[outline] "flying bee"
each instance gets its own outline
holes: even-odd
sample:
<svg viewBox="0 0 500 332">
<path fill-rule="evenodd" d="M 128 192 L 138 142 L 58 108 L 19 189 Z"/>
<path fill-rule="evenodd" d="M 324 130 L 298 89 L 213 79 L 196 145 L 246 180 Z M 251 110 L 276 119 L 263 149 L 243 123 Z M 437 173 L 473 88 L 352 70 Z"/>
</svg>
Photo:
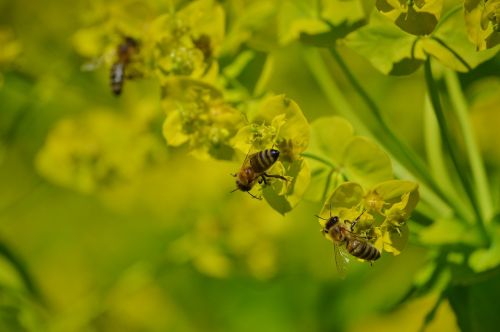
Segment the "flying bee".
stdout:
<svg viewBox="0 0 500 332">
<path fill-rule="evenodd" d="M 354 227 L 365 211 L 364 211 L 352 222 L 347 220 L 340 222 L 339 216 L 331 216 L 331 208 L 330 211 L 330 216 L 328 219 L 317 217 L 326 221 L 322 232 L 330 237 L 334 245 L 334 253 L 337 269 L 340 275 L 344 276 L 346 271 L 346 267 L 345 265 L 349 260 L 347 253 L 353 256 L 370 262 L 371 263 L 380 258 L 381 254 L 379 250 L 369 241 L 369 237 L 354 233 Z M 345 224 L 350 223 L 350 228 Z"/>
<path fill-rule="evenodd" d="M 279 158 L 280 152 L 275 149 L 266 149 L 246 156 L 244 161 L 238 173 L 232 175 L 237 178 L 236 183 L 237 188 L 232 191 L 240 190 L 244 192 L 248 192 L 253 198 L 261 199 L 251 194 L 250 191 L 256 182 L 267 184 L 267 178 L 277 178 L 284 181 L 289 181 L 286 177 L 279 175 L 267 174 L 266 171 L 274 165 Z"/>
<path fill-rule="evenodd" d="M 131 62 L 132 58 L 139 50 L 139 46 L 138 42 L 134 39 L 130 37 L 125 37 L 125 40 L 120 44 L 118 46 L 116 51 L 117 59 L 111 67 L 110 74 L 110 82 L 112 91 L 117 97 L 121 94 L 124 81 L 128 76 L 126 74 L 126 69 L 127 65 Z"/>
</svg>

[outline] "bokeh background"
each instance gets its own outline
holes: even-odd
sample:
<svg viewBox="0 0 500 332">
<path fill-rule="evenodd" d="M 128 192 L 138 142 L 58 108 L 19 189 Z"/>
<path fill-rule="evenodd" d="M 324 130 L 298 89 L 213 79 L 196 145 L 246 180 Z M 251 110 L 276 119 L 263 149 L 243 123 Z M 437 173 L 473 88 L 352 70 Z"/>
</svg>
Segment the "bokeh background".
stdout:
<svg viewBox="0 0 500 332">
<path fill-rule="evenodd" d="M 234 179 L 229 175 L 241 166 L 235 162 L 200 160 L 190 155 L 185 148 L 168 148 L 161 132 L 163 118 L 158 83 L 152 79 L 126 81 L 122 97 L 112 95 L 109 85 L 109 68 L 104 65 L 88 72 L 81 69 L 90 60 L 79 53 L 74 36 L 85 24 L 89 10 L 89 1 L 60 1 L 2 0 L 0 4 L 0 254 L 0 331 L 362 331 L 417 331 L 438 296 L 432 293 L 416 300 L 399 304 L 429 257 L 429 249 L 410 243 L 399 257 L 383 256 L 375 265 L 352 263 L 346 280 L 341 280 L 336 272 L 331 243 L 322 238 L 315 216 L 322 204 L 304 200 L 289 214 L 281 216 L 266 204 L 240 192 L 229 194 L 234 187 Z M 421 70 L 407 77 L 383 76 L 365 59 L 346 48 L 340 48 L 341 53 L 383 110 L 395 132 L 417 151 L 423 154 L 422 112 L 426 85 Z M 500 67 L 499 57 L 495 57 L 460 78 L 471 105 L 471 115 L 489 170 L 499 169 L 500 153 L 498 142 Z M 274 68 L 265 89 L 287 95 L 300 105 L 308 121 L 337 113 L 329 105 L 301 57 L 299 44 L 291 44 L 273 51 Z M 70 166 L 60 162 L 59 156 L 69 149 L 84 150 L 100 144 L 103 152 L 84 162 L 74 186 L 64 185 Z M 458 331 L 456 319 L 448 304 L 443 302 L 426 331 Z M 360 106 L 360 102 L 334 63 L 330 67 L 347 99 Z M 98 174 L 87 174 L 103 160 L 116 167 L 101 169 Z"/>
</svg>

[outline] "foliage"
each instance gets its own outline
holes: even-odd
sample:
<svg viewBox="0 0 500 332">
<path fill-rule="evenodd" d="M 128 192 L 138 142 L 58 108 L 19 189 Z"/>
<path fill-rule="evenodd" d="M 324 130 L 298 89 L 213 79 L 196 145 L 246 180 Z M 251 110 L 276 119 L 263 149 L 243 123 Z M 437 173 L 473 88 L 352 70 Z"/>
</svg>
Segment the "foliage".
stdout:
<svg viewBox="0 0 500 332">
<path fill-rule="evenodd" d="M 499 0 L 454 2 L 441 0 L 257 1 L 174 0 L 168 1 L 78 1 L 74 8 L 62 2 L 29 6 L 24 1 L 1 5 L 0 50 L 0 95 L 4 108 L 0 114 L 0 180 L 7 184 L 0 192 L 1 233 L 27 256 L 28 266 L 9 245 L 0 242 L 0 328 L 7 330 L 49 331 L 90 330 L 289 330 L 294 328 L 360 330 L 378 321 L 381 330 L 391 330 L 390 317 L 410 322 L 409 330 L 460 328 L 464 331 L 491 329 L 498 320 L 492 306 L 497 297 L 500 266 L 500 154 L 497 144 L 498 100 Z M 317 235 L 334 215 L 354 234 L 372 244 L 383 255 L 372 268 L 362 259 L 352 264 L 352 274 L 341 284 L 332 278 L 333 268 L 323 258 L 332 259 Z M 229 195 L 237 177 L 246 171 L 257 152 L 277 148 L 281 154 L 251 181 L 249 195 L 239 192 Z M 108 87 L 110 77 L 122 80 L 123 94 L 115 99 Z M 41 13 L 38 30 L 27 19 L 34 11 Z M 233 315 L 236 295 L 247 305 Z M 126 51 L 125 39 L 136 41 L 137 49 Z M 261 294 L 244 294 L 271 285 Z M 309 223 L 317 214 L 319 225 Z M 80 290 L 67 281 L 74 278 Z M 67 275 L 59 272 L 68 263 Z M 367 67 L 366 59 L 379 73 Z"/>
</svg>

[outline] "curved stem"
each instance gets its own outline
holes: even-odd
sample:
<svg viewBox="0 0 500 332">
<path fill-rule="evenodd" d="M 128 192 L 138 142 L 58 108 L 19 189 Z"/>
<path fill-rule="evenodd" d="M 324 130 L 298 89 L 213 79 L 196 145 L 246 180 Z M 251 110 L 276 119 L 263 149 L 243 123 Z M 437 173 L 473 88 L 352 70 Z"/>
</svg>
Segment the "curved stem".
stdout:
<svg viewBox="0 0 500 332">
<path fill-rule="evenodd" d="M 309 152 L 305 152 L 301 153 L 301 156 L 314 160 L 315 160 L 326 165 L 335 170 L 337 168 L 332 162 L 325 158 L 321 157 Z"/>
</svg>

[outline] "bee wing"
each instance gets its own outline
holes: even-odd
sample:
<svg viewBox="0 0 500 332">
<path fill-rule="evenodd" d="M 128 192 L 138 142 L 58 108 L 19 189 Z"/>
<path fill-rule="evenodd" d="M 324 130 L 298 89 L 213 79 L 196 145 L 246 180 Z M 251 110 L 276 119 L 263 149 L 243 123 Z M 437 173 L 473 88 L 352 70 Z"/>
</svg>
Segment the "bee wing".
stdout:
<svg viewBox="0 0 500 332">
<path fill-rule="evenodd" d="M 253 144 L 252 144 L 247 152 L 244 160 L 242 164 L 242 168 L 250 166 L 250 161 L 251 157 L 257 153 L 258 152 Z"/>
<path fill-rule="evenodd" d="M 93 71 L 99 68 L 105 64 L 110 64 L 115 56 L 115 51 L 108 51 L 101 55 L 102 56 L 95 57 L 88 61 L 82 64 L 80 68 L 81 71 Z"/>
<path fill-rule="evenodd" d="M 338 272 L 341 278 L 345 278 L 347 270 L 347 263 L 349 262 L 349 258 L 348 255 L 343 248 L 336 244 L 334 244 L 334 254 L 336 266 Z"/>
</svg>

